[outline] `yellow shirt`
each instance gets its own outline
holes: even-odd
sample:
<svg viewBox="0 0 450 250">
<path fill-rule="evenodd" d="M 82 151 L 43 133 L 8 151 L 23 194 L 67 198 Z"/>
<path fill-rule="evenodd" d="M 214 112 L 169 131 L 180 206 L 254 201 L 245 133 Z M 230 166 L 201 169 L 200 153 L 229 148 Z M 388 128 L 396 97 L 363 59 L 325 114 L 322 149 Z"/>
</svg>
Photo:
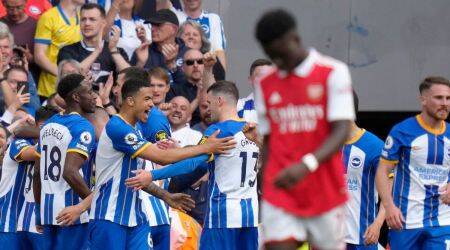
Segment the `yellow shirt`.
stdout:
<svg viewBox="0 0 450 250">
<path fill-rule="evenodd" d="M 37 25 L 35 37 L 35 43 L 39 43 L 49 45 L 45 54 L 52 63 L 56 64 L 58 52 L 64 46 L 72 44 L 81 40 L 82 36 L 81 35 L 79 23 L 79 16 L 74 17 L 69 19 L 59 4 L 58 6 L 52 8 L 43 14 L 39 19 Z M 38 86 L 38 94 L 47 97 L 55 92 L 56 77 L 50 73 L 43 70 L 40 75 Z"/>
</svg>

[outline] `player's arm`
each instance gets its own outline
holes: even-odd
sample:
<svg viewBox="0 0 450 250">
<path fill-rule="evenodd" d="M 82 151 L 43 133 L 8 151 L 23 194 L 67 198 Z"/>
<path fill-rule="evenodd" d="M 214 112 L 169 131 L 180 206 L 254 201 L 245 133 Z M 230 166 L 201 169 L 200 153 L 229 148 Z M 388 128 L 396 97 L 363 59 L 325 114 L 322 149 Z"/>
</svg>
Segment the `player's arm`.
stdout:
<svg viewBox="0 0 450 250">
<path fill-rule="evenodd" d="M 78 218 L 79 218 L 81 214 L 89 209 L 93 198 L 93 193 L 91 193 L 84 199 L 79 203 L 75 205 L 66 207 L 60 212 L 56 218 L 58 224 L 62 226 L 65 225 L 73 225 Z"/>
<path fill-rule="evenodd" d="M 40 131 L 38 127 L 32 126 L 18 126 L 13 132 L 14 136 L 20 138 L 30 138 L 35 139 L 39 138 L 39 133 Z"/>
<path fill-rule="evenodd" d="M 36 219 L 36 225 L 41 225 L 40 215 L 40 211 L 41 191 L 41 187 L 40 168 L 40 160 L 37 160 L 34 165 L 33 184 L 33 193 L 35 201 L 36 207 L 36 216 L 35 221 Z"/>
<path fill-rule="evenodd" d="M 184 212 L 189 211 L 193 208 L 195 207 L 195 201 L 191 199 L 189 195 L 180 193 L 171 193 L 153 183 L 151 183 L 151 184 L 144 188 L 142 190 L 166 202 L 169 206 L 173 208 L 178 209 Z"/>
<path fill-rule="evenodd" d="M 21 150 L 21 151 L 14 159 L 20 162 L 21 161 L 28 161 L 32 162 L 39 161 L 40 157 L 36 150 L 37 149 L 33 146 L 29 146 L 25 148 Z"/>
<path fill-rule="evenodd" d="M 116 68 L 117 73 L 118 72 L 126 68 L 130 67 L 130 64 L 125 60 L 124 56 L 126 56 L 126 53 L 122 50 L 117 47 L 120 38 L 121 30 L 118 26 L 113 26 L 112 29 L 111 27 L 113 36 L 112 35 L 109 39 L 108 48 L 110 52 Z"/>
<path fill-rule="evenodd" d="M 220 154 L 225 153 L 229 150 L 235 147 L 236 143 L 233 139 L 233 137 L 217 138 L 217 136 L 220 131 L 217 131 L 209 137 L 204 144 L 202 144 L 190 147 L 169 149 L 165 150 L 161 149 L 155 144 L 148 144 L 142 151 L 138 150 L 135 156 L 154 162 L 161 165 L 165 165 L 169 164 L 185 159 L 199 155 L 203 154 L 216 153 Z"/>
<path fill-rule="evenodd" d="M 91 194 L 91 191 L 85 182 L 82 176 L 80 175 L 79 170 L 87 159 L 87 156 L 76 152 L 67 152 L 64 166 L 63 177 L 64 179 L 75 192 L 77 194 L 83 199 L 84 199 Z"/>
</svg>

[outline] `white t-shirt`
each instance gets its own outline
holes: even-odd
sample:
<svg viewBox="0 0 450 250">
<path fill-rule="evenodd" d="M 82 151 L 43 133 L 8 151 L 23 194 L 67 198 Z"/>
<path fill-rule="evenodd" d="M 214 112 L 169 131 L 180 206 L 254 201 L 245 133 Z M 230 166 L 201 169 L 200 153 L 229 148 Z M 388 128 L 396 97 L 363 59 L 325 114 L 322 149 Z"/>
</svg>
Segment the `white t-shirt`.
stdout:
<svg viewBox="0 0 450 250">
<path fill-rule="evenodd" d="M 197 145 L 201 139 L 203 134 L 199 132 L 190 128 L 189 124 L 186 125 L 186 126 L 182 128 L 175 131 L 172 131 L 172 138 L 175 139 L 180 146 L 183 147 L 190 145 Z"/>
</svg>

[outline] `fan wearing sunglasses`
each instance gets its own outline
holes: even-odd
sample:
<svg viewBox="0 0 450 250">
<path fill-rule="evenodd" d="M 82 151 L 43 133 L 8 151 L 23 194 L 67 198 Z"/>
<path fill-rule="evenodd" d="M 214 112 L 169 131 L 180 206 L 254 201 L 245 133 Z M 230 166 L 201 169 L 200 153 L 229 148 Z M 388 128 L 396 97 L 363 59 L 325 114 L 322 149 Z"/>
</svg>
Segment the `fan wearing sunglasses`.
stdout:
<svg viewBox="0 0 450 250">
<path fill-rule="evenodd" d="M 203 55 L 198 49 L 190 49 L 184 54 L 182 67 L 185 77 L 181 82 L 175 82 L 174 86 L 171 86 L 170 90 L 166 98 L 166 102 L 168 102 L 173 98 L 177 96 L 183 96 L 189 100 L 191 104 L 191 110 L 194 110 L 192 117 L 191 124 L 197 124 L 200 120 L 200 114 L 198 108 L 198 97 L 203 89 L 205 89 L 215 81 L 211 69 L 215 62 L 212 62 L 210 57 Z"/>
</svg>

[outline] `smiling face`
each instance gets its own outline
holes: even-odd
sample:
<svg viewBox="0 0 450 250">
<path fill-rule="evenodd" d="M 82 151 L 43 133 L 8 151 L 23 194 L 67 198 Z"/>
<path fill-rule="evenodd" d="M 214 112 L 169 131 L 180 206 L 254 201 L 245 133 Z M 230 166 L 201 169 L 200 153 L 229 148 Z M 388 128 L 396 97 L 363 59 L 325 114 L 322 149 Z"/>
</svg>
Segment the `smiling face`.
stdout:
<svg viewBox="0 0 450 250">
<path fill-rule="evenodd" d="M 447 85 L 441 84 L 434 84 L 428 89 L 423 91 L 421 95 L 422 110 L 429 116 L 437 120 L 446 120 L 448 116 L 450 109 L 450 89 Z"/>
<path fill-rule="evenodd" d="M 4 37 L 6 38 L 0 39 L 0 49 L 1 63 L 4 65 L 8 65 L 10 62 L 12 58 L 13 54 L 12 45 L 8 37 Z"/>
<path fill-rule="evenodd" d="M 184 27 L 183 33 L 181 34 L 181 38 L 189 48 L 200 50 L 200 49 L 202 45 L 201 37 L 201 33 L 196 28 L 189 24 L 186 24 Z"/>
<path fill-rule="evenodd" d="M 147 122 L 149 114 L 150 109 L 153 107 L 152 96 L 152 91 L 150 87 L 141 87 L 138 92 L 131 97 L 127 97 L 129 104 L 133 105 L 134 114 L 137 119 L 138 120 L 142 122 Z"/>
<path fill-rule="evenodd" d="M 173 98 L 170 102 L 172 105 L 172 111 L 168 117 L 170 123 L 173 128 L 183 127 L 191 120 L 191 116 L 190 103 L 185 97 L 181 96 L 178 96 Z"/>
</svg>

